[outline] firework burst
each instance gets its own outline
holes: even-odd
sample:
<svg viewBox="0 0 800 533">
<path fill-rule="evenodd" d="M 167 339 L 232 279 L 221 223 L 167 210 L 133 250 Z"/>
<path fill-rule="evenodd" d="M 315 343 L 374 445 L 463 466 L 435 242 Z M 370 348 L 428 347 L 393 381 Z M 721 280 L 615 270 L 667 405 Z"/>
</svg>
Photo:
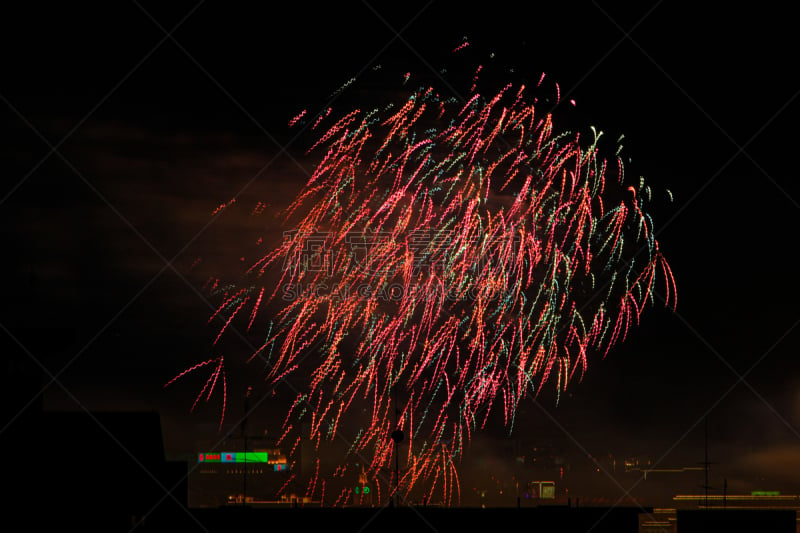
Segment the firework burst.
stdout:
<svg viewBox="0 0 800 533">
<path fill-rule="evenodd" d="M 558 395 L 585 373 L 591 356 L 603 356 L 637 324 L 646 304 L 653 301 L 656 284 L 664 287 L 670 307 L 676 304 L 675 282 L 654 235 L 653 223 L 645 208 L 652 192 L 642 179 L 634 187 L 626 183 L 621 155 L 600 156 L 601 133 L 591 128 L 589 135 L 557 131 L 553 117 L 524 87 L 510 84 L 487 96 L 477 92 L 474 84 L 467 100 L 442 98 L 433 86 L 422 86 L 397 103 L 337 114 L 328 109 L 312 118 L 304 111 L 291 119 L 290 126 L 306 125 L 316 136 L 309 151 L 318 161 L 304 188 L 282 215 L 288 231 L 279 245 L 249 265 L 246 284 L 214 289 L 224 296 L 214 317 L 226 316 L 215 342 L 238 320 L 249 329 L 264 325 L 264 343 L 249 355 L 268 363 L 267 379 L 272 385 L 295 375 L 302 366 L 310 377 L 307 389 L 297 395 L 283 422 L 281 444 L 294 451 L 301 437 L 323 447 L 344 427 L 360 426 L 347 453 L 361 457 L 371 478 L 390 470 L 397 447 L 389 437 L 397 429 L 405 435 L 400 479 L 384 484 L 383 491 L 424 492 L 429 502 L 439 493 L 446 502 L 460 493 L 455 465 L 472 433 L 483 429 L 491 412 L 500 413 L 510 432 L 518 405 L 551 383 Z M 198 397 L 208 396 L 225 381 L 222 356 L 179 374 L 206 367 L 215 369 Z M 305 491 L 312 497 L 323 488 L 318 466 Z M 345 462 L 334 469 L 332 478 L 345 476 Z M 330 500 L 346 501 L 348 488 Z M 298 432 L 302 423 L 311 427 L 306 436 Z"/>
</svg>

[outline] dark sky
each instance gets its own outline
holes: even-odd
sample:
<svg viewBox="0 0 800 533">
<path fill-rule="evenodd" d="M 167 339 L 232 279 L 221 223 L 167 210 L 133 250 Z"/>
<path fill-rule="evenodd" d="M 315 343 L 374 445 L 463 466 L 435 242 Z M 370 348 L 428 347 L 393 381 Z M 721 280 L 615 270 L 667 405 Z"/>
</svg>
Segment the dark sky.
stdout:
<svg viewBox="0 0 800 533">
<path fill-rule="evenodd" d="M 294 142 L 286 121 L 303 109 L 321 111 L 332 92 L 352 77 L 395 88 L 397 71 L 435 80 L 438 68 L 470 73 L 481 62 L 530 84 L 545 72 L 577 106 L 556 109 L 555 122 L 584 132 L 593 124 L 613 138 L 624 133 L 629 173 L 673 192 L 674 202 L 654 206 L 657 236 L 677 278 L 678 312 L 648 308 L 639 327 L 604 359 L 591 358 L 586 376 L 557 404 L 552 393 L 520 409 L 516 437 L 526 442 L 555 441 L 579 455 L 646 455 L 666 466 L 693 466 L 702 459 L 703 419 L 707 413 L 715 483 L 726 477 L 733 492 L 763 489 L 797 490 L 800 461 L 800 377 L 796 258 L 799 205 L 796 153 L 799 86 L 792 61 L 799 49 L 790 11 L 736 7 L 704 11 L 667 2 L 622 8 L 597 4 L 557 7 L 554 3 L 522 9 L 513 3 L 492 2 L 479 9 L 465 9 L 463 3 L 325 4 L 285 3 L 253 12 L 212 2 L 188 3 L 163 9 L 160 3 L 124 3 L 86 9 L 32 5 L 8 12 L 2 20 L 3 72 L 0 82 L 2 185 L 0 196 L 5 288 L 0 309 L 4 350 L 19 360 L 30 360 L 18 343 L 50 371 L 74 398 L 53 383 L 43 395 L 46 408 L 103 410 L 154 409 L 162 413 L 169 454 L 193 453 L 196 441 L 214 439 L 219 406 L 213 403 L 189 414 L 200 381 L 162 387 L 178 371 L 210 356 L 215 329 L 206 325 L 211 309 L 199 289 L 210 272 L 235 273 L 243 244 L 271 228 L 255 227 L 248 217 L 210 217 L 215 208 L 233 197 L 245 208 L 261 200 L 277 211 L 299 190 L 313 161 L 302 157 L 303 138 Z M 260 384 L 259 367 L 231 369 L 231 395 Z M 480 443 L 485 457 L 504 433 L 498 426 Z M 255 416 L 277 430 L 267 401 Z M 467 36 L 469 53 L 454 59 L 449 52 Z M 695 491 L 700 479 L 682 481 L 685 493 Z M 33 396 L 27 388 L 17 395 L 23 405 Z M 231 358 L 247 349 L 230 342 Z"/>
</svg>

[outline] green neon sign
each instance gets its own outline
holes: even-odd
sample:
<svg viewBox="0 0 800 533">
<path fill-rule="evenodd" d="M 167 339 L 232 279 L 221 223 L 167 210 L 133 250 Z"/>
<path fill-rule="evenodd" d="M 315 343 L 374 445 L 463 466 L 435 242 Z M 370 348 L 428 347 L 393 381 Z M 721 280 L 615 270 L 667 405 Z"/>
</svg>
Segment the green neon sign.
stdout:
<svg viewBox="0 0 800 533">
<path fill-rule="evenodd" d="M 198 462 L 203 463 L 268 463 L 268 452 L 215 452 L 211 453 L 198 453 Z"/>
</svg>

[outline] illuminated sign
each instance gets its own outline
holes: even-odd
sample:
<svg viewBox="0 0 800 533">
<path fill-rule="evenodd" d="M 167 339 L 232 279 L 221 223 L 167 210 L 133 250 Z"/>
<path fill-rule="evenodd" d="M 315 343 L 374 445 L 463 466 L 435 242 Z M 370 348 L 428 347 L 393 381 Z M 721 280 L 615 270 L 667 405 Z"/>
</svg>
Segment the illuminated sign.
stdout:
<svg viewBox="0 0 800 533">
<path fill-rule="evenodd" d="M 370 487 L 368 486 L 360 487 L 356 486 L 354 490 L 354 493 L 358 495 L 360 493 L 366 495 L 370 493 Z"/>
<path fill-rule="evenodd" d="M 777 491 L 752 491 L 750 496 L 779 496 L 781 492 Z"/>
<path fill-rule="evenodd" d="M 528 488 L 531 489 L 534 498 L 547 499 L 555 499 L 555 483 L 552 481 L 533 481 L 528 484 Z"/>
<path fill-rule="evenodd" d="M 264 463 L 268 462 L 268 452 L 221 452 L 219 453 L 198 453 L 198 462 L 205 463 L 213 462 L 216 463 Z"/>
</svg>

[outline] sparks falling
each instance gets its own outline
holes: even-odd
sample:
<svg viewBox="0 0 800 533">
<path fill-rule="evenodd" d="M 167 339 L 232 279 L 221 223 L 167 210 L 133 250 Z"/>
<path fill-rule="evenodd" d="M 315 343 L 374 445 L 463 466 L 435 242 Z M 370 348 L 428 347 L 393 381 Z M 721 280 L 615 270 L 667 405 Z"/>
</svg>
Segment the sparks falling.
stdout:
<svg viewBox="0 0 800 533">
<path fill-rule="evenodd" d="M 308 389 L 299 394 L 283 420 L 281 445 L 296 450 L 300 424 L 310 424 L 309 442 L 322 447 L 352 422 L 361 428 L 350 442 L 349 456 L 358 457 L 372 479 L 382 480 L 385 493 L 441 495 L 444 503 L 460 497 L 456 465 L 472 433 L 482 430 L 495 410 L 511 432 L 519 403 L 538 394 L 551 383 L 558 396 L 587 371 L 590 357 L 602 357 L 634 327 L 658 286 L 664 288 L 668 307 L 678 302 L 673 276 L 656 240 L 652 220 L 645 209 L 652 190 L 641 179 L 635 187 L 626 184 L 620 150 L 610 160 L 599 153 L 602 134 L 591 127 L 590 136 L 556 131 L 553 115 L 528 96 L 526 87 L 509 84 L 487 97 L 473 87 L 468 99 L 442 98 L 434 87 L 423 85 L 402 101 L 373 109 L 356 109 L 307 117 L 305 110 L 290 120 L 290 127 L 308 124 L 317 137 L 309 152 L 319 159 L 303 190 L 282 215 L 289 231 L 281 244 L 251 263 L 244 284 L 215 289 L 225 296 L 211 319 L 225 317 L 215 343 L 240 320 L 249 332 L 265 325 L 265 342 L 248 357 L 266 362 L 269 384 L 291 379 L 302 366 L 310 376 Z M 196 365 L 178 376 L 216 363 L 215 370 L 198 397 L 208 397 L 225 380 L 221 357 Z M 404 434 L 401 479 L 386 479 L 394 464 L 395 446 L 388 436 L 399 428 Z M 305 491 L 313 497 L 326 486 L 318 465 Z M 346 468 L 339 464 L 331 477 L 343 476 Z M 263 311 L 270 305 L 280 307 L 274 315 Z"/>
</svg>

